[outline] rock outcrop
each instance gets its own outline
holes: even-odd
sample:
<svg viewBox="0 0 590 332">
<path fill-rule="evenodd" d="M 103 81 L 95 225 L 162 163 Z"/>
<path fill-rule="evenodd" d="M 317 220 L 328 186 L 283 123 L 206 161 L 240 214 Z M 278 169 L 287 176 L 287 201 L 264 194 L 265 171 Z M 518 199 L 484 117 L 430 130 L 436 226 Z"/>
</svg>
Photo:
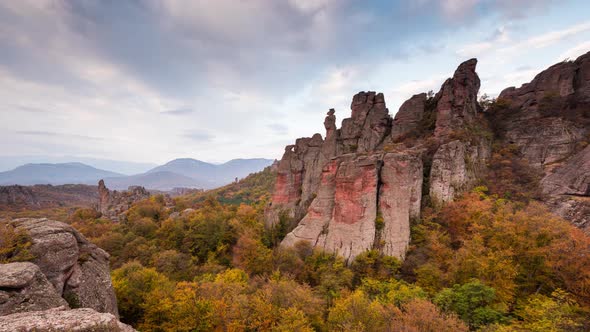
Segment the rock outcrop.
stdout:
<svg viewBox="0 0 590 332">
<path fill-rule="evenodd" d="M 448 79 L 443 85 L 440 92 L 436 96 L 437 101 L 436 112 L 436 123 L 435 136 L 440 137 L 445 137 L 451 134 L 455 130 L 471 125 L 478 117 L 479 106 L 477 102 L 477 96 L 480 86 L 480 80 L 475 71 L 477 63 L 477 59 L 471 59 L 461 64 L 454 73 L 453 78 Z"/>
<path fill-rule="evenodd" d="M 23 332 L 27 331 L 42 332 L 74 331 L 79 332 L 131 332 L 136 331 L 131 327 L 122 323 L 113 315 L 108 313 L 100 313 L 87 308 L 68 310 L 62 307 L 41 311 L 37 311 L 18 313 L 0 317 L 0 332 Z"/>
<path fill-rule="evenodd" d="M 382 93 L 360 92 L 353 97 L 350 118 L 345 118 L 340 129 L 336 125 L 335 111 L 331 108 L 325 119 L 326 136 L 324 140 L 319 134 L 297 140 L 295 145 L 288 146 L 278 166 L 278 176 L 274 193 L 265 213 L 266 226 L 292 229 L 281 242 L 285 246 L 292 246 L 299 241 L 307 241 L 315 247 L 342 255 L 349 262 L 365 250 L 376 249 L 385 254 L 403 258 L 409 242 L 410 219 L 420 217 L 421 203 L 437 208 L 473 187 L 485 176 L 492 154 L 492 143 L 496 142 L 503 146 L 516 145 L 529 164 L 542 172 L 545 177 L 540 182 L 548 204 L 560 215 L 582 227 L 590 224 L 590 100 L 590 52 L 573 62 L 566 62 L 553 66 L 522 87 L 505 89 L 491 112 L 485 112 L 476 99 L 481 85 L 476 71 L 477 59 L 470 59 L 459 65 L 453 76 L 444 82 L 438 94 L 415 94 L 401 106 L 393 120 L 389 113 Z"/>
<path fill-rule="evenodd" d="M 429 193 L 444 202 L 470 187 L 489 154 L 489 141 L 450 139 L 455 132 L 474 124 L 482 118 L 476 99 L 479 87 L 479 79 L 475 71 L 476 60 L 472 59 L 460 65 L 453 78 L 446 81 L 437 95 L 433 97 L 422 94 L 416 95 L 404 103 L 393 120 L 389 113 L 382 93 L 361 92 L 354 96 L 351 105 L 351 117 L 343 120 L 341 129 L 337 128 L 333 108 L 329 111 L 325 120 L 326 136 L 325 140 L 317 133 L 311 138 L 298 139 L 294 146 L 288 146 L 278 166 L 278 176 L 272 200 L 266 212 L 267 227 L 275 227 L 281 220 L 281 216 L 290 218 L 293 229 L 283 240 L 282 245 L 291 246 L 302 239 L 325 251 L 338 253 L 350 262 L 365 250 L 376 249 L 385 254 L 403 258 L 409 243 L 411 219 L 419 217 L 423 192 L 424 172 L 423 159 L 432 160 Z M 398 141 L 411 134 L 415 136 L 426 134 L 437 137 L 436 144 L 441 148 L 434 154 L 419 140 L 408 146 L 398 146 Z M 431 115 L 436 112 L 431 128 L 424 125 L 424 118 Z"/>
<path fill-rule="evenodd" d="M 31 238 L 32 242 L 30 249 L 31 254 L 35 257 L 31 262 L 35 264 L 53 286 L 58 296 L 62 297 L 74 308 L 80 307 L 91 308 L 97 311 L 111 313 L 118 317 L 116 297 L 111 283 L 108 259 L 109 255 L 104 251 L 88 241 L 77 231 L 67 224 L 43 218 L 39 219 L 22 218 L 9 221 L 17 230 L 25 230 Z"/>
<path fill-rule="evenodd" d="M 62 306 L 68 307 L 67 302 L 60 296 L 52 285 L 41 271 L 37 265 L 27 262 L 16 262 L 7 264 L 0 264 L 0 316 L 29 311 L 40 311 Z"/>
<path fill-rule="evenodd" d="M 393 124 L 391 130 L 391 137 L 393 141 L 396 141 L 411 133 L 417 129 L 424 116 L 426 101 L 427 103 L 427 97 L 426 93 L 422 93 L 413 96 L 408 100 L 403 103 L 393 119 Z"/>
<path fill-rule="evenodd" d="M 504 144 L 513 144 L 532 167 L 542 174 L 540 185 L 542 192 L 547 195 L 546 200 L 553 211 L 577 225 L 590 231 L 590 194 L 588 190 L 590 180 L 590 153 L 588 147 L 590 143 L 590 52 L 575 60 L 559 63 L 538 74 L 532 81 L 519 88 L 507 88 L 498 96 L 504 107 L 495 114 L 492 120 Z"/>
<path fill-rule="evenodd" d="M 98 196 L 96 190 L 96 186 L 92 186 L 79 184 L 69 184 L 67 185 L 42 185 L 24 186 L 18 185 L 0 186 L 0 216 L 2 212 L 17 211 L 27 211 L 61 207 L 90 207 L 95 203 Z"/>
<path fill-rule="evenodd" d="M 135 202 L 149 198 L 151 194 L 144 187 L 138 186 L 130 186 L 127 191 L 116 191 L 118 190 L 110 191 L 105 185 L 104 180 L 100 180 L 98 184 L 98 189 L 99 197 L 97 209 L 104 217 L 118 222 L 120 218 Z"/>
</svg>

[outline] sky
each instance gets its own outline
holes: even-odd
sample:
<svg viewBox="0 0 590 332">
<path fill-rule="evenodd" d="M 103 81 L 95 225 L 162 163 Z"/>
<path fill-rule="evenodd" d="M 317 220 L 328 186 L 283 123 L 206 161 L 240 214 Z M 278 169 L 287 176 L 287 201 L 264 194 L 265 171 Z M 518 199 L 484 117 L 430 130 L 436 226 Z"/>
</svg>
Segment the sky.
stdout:
<svg viewBox="0 0 590 332">
<path fill-rule="evenodd" d="M 480 93 L 496 96 L 504 88 L 524 84 L 549 65 L 590 52 L 590 0 L 425 0 L 392 1 L 314 0 L 129 0 L 125 1 L 103 0 L 2 0 L 0 4 L 0 156 L 71 156 L 154 163 L 163 163 L 175 158 L 188 157 L 211 162 L 221 162 L 236 158 L 280 158 L 285 146 L 298 138 L 324 132 L 323 119 L 330 108 L 336 108 L 337 123 L 350 115 L 351 96 L 360 91 L 384 92 L 390 114 L 394 115 L 402 103 L 414 94 L 438 89 L 462 61 L 475 57 L 479 60 L 477 71 L 482 81 Z"/>
</svg>

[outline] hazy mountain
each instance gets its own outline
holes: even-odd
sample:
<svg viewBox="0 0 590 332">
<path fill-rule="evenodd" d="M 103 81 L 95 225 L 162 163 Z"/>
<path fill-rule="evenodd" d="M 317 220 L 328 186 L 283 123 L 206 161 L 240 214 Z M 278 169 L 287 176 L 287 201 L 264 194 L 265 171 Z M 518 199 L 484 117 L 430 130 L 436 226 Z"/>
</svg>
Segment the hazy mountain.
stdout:
<svg viewBox="0 0 590 332">
<path fill-rule="evenodd" d="M 161 166 L 159 166 L 146 173 L 152 173 L 166 171 L 186 176 L 195 180 L 198 188 L 209 189 L 224 185 L 233 181 L 237 178 L 243 178 L 251 173 L 260 171 L 266 167 L 272 164 L 273 160 L 260 158 L 250 159 L 235 159 L 219 165 L 209 163 L 189 158 L 182 158 L 173 160 Z"/>
<path fill-rule="evenodd" d="M 25 164 L 32 164 L 49 163 L 53 164 L 60 163 L 65 163 L 78 162 L 100 169 L 109 170 L 113 172 L 129 175 L 142 173 L 158 165 L 157 164 L 151 163 L 145 163 L 104 159 L 83 157 L 71 156 L 0 156 L 0 171 L 8 171 Z"/>
<path fill-rule="evenodd" d="M 131 186 L 142 186 L 148 189 L 163 190 L 163 191 L 170 190 L 173 188 L 183 187 L 188 188 L 202 188 L 202 183 L 190 177 L 167 171 L 157 171 L 155 172 L 151 172 L 130 176 L 104 178 L 105 184 L 109 189 L 124 190 Z"/>
<path fill-rule="evenodd" d="M 100 179 L 104 179 L 107 186 L 112 189 L 123 190 L 135 185 L 142 186 L 148 189 L 167 190 L 178 187 L 211 189 L 230 183 L 236 178 L 242 178 L 251 173 L 259 171 L 274 161 L 267 159 L 235 159 L 220 165 L 213 164 L 189 158 L 182 158 L 173 160 L 163 165 L 154 168 L 146 172 L 128 176 L 122 174 L 100 169 L 77 162 L 53 164 L 48 163 L 36 164 L 27 164 L 10 171 L 0 173 L 0 185 L 18 184 L 22 185 L 45 184 L 66 184 L 75 183 L 95 185 Z"/>
<path fill-rule="evenodd" d="M 18 184 L 22 185 L 45 184 L 51 184 L 55 185 L 64 184 L 96 184 L 101 178 L 123 176 L 122 174 L 95 168 L 91 166 L 76 162 L 71 163 L 49 164 L 50 163 L 36 164 L 27 164 L 16 168 L 10 171 L 0 172 L 0 185 L 5 185 Z"/>
<path fill-rule="evenodd" d="M 163 165 L 153 168 L 146 173 L 151 173 L 165 171 L 171 172 L 179 174 L 197 179 L 203 177 L 216 171 L 218 165 L 213 164 L 189 158 L 181 158 L 179 159 L 175 159 Z"/>
</svg>

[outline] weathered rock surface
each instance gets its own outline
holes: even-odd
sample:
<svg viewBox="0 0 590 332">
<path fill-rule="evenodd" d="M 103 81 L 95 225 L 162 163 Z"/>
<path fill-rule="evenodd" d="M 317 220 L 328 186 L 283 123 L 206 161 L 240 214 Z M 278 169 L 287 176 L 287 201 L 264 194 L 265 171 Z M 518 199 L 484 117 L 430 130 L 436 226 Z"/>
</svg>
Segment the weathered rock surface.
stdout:
<svg viewBox="0 0 590 332">
<path fill-rule="evenodd" d="M 382 93 L 360 92 L 354 96 L 351 105 L 351 117 L 343 120 L 341 129 L 336 128 L 334 110 L 330 110 L 325 120 L 326 136 L 325 141 L 317 134 L 311 138 L 299 139 L 294 146 L 288 146 L 279 166 L 278 176 L 271 204 L 266 211 L 267 228 L 277 224 L 281 213 L 290 217 L 299 224 L 283 239 L 282 245 L 291 246 L 302 239 L 326 251 L 338 253 L 350 262 L 358 255 L 366 250 L 377 249 L 385 254 L 403 258 L 409 243 L 410 233 L 410 219 L 419 217 L 422 197 L 423 171 L 422 155 L 428 150 L 420 143 L 411 147 L 385 148 L 419 127 L 424 116 L 426 104 L 436 105 L 437 119 L 436 126 L 441 144 L 446 143 L 445 139 L 455 130 L 475 121 L 479 110 L 476 99 L 480 81 L 475 72 L 476 60 L 470 60 L 459 66 L 453 78 L 447 81 L 434 99 L 427 99 L 426 94 L 415 95 L 403 104 L 394 121 L 390 116 Z M 472 184 L 476 172 L 471 170 L 466 162 L 468 158 L 482 158 L 489 152 L 478 145 L 472 147 L 468 142 L 457 141 L 451 148 L 442 147 L 435 162 L 433 177 L 435 184 L 432 193 L 443 195 L 443 200 L 447 201 Z M 447 178 L 454 178 L 453 187 L 445 187 Z M 455 154 L 461 154 L 461 164 L 457 163 Z M 485 164 L 483 159 L 477 164 Z"/>
<path fill-rule="evenodd" d="M 587 146 L 590 142 L 590 52 L 573 61 L 559 63 L 538 74 L 532 81 L 519 88 L 512 87 L 504 90 L 499 96 L 499 100 L 506 104 L 506 109 L 494 115 L 493 120 L 504 144 L 514 144 L 529 164 L 543 174 L 540 184 L 542 192 L 548 196 L 547 202 L 553 211 L 582 228 L 590 230 L 590 194 L 587 189 L 590 176 L 590 151 Z"/>
<path fill-rule="evenodd" d="M 441 145 L 434 155 L 430 175 L 430 197 L 433 204 L 438 206 L 451 201 L 459 194 L 472 187 L 482 174 L 486 163 L 489 159 L 491 155 L 491 143 L 484 140 L 475 145 L 459 140 L 455 140 Z"/>
<path fill-rule="evenodd" d="M 21 312 L 47 310 L 48 309 L 63 306 L 68 306 L 67 302 L 60 296 L 52 285 L 41 271 L 37 265 L 27 262 L 15 262 L 17 263 L 0 264 L 0 316 Z"/>
<path fill-rule="evenodd" d="M 112 191 L 107 188 L 103 180 L 99 180 L 98 187 L 99 198 L 97 210 L 105 217 L 115 221 L 118 221 L 123 214 L 131 207 L 133 203 L 149 198 L 151 194 L 143 187 L 139 186 L 130 186 L 127 191 L 118 191 L 116 190 Z"/>
<path fill-rule="evenodd" d="M 351 105 L 351 118 L 344 119 L 342 122 L 342 127 L 339 131 L 339 141 L 337 154 L 354 153 L 363 153 L 372 151 L 376 149 L 390 133 L 392 120 L 385 105 L 384 95 L 381 93 L 377 93 L 372 92 L 361 92 L 354 96 Z"/>
<path fill-rule="evenodd" d="M 589 186 L 590 170 L 590 85 L 590 52 L 575 61 L 562 63 L 550 68 L 522 87 L 506 89 L 498 99 L 509 107 L 485 114 L 476 100 L 481 83 L 476 71 L 477 59 L 463 62 L 435 96 L 415 95 L 403 104 L 393 120 L 389 114 L 383 94 L 372 92 L 360 92 L 353 97 L 350 118 L 345 118 L 340 129 L 336 126 L 335 110 L 330 109 L 325 120 L 326 136 L 323 141 L 319 134 L 298 140 L 295 145 L 288 146 L 278 166 L 278 176 L 274 193 L 265 214 L 267 227 L 275 227 L 283 215 L 288 217 L 294 229 L 283 238 L 282 246 L 292 246 L 299 241 L 307 241 L 316 247 L 343 255 L 349 262 L 364 250 L 377 249 L 386 254 L 403 258 L 409 241 L 410 219 L 420 216 L 421 202 L 437 207 L 452 200 L 465 191 L 470 189 L 483 177 L 492 154 L 493 132 L 500 137 L 498 143 L 517 146 L 530 165 L 542 171 L 545 177 L 541 182 L 544 192 L 549 198 L 545 201 L 557 213 L 580 226 L 590 225 L 590 191 Z"/>
<path fill-rule="evenodd" d="M 119 332 L 131 332 L 135 331 L 133 328 L 118 321 L 117 317 L 108 313 L 100 313 L 88 308 L 68 310 L 64 308 L 56 308 L 43 311 L 36 311 L 21 313 L 17 313 L 0 317 L 0 332 L 23 332 L 27 331 L 36 332 Z"/>
<path fill-rule="evenodd" d="M 116 297 L 111 283 L 108 259 L 109 255 L 104 251 L 88 241 L 77 231 L 69 225 L 44 218 L 37 219 L 27 218 L 22 218 L 9 221 L 13 226 L 26 231 L 32 239 L 32 244 L 30 251 L 35 257 L 32 262 L 36 265 L 54 287 L 58 295 L 66 299 L 71 307 L 82 307 L 91 308 L 101 312 L 107 312 L 118 316 Z"/>
<path fill-rule="evenodd" d="M 95 203 L 98 196 L 96 190 L 96 186 L 92 186 L 79 184 L 69 184 L 67 185 L 42 185 L 24 186 L 18 185 L 0 186 L 0 215 L 4 212 L 14 211 L 33 210 L 60 207 L 90 207 Z"/>
<path fill-rule="evenodd" d="M 395 141 L 417 129 L 421 120 L 423 119 L 427 97 L 426 93 L 422 93 L 413 96 L 408 100 L 403 103 L 394 118 L 391 130 L 391 136 L 394 142 Z"/>
<path fill-rule="evenodd" d="M 451 134 L 455 130 L 466 126 L 474 122 L 477 117 L 479 106 L 477 102 L 477 96 L 480 86 L 480 80 L 475 71 L 477 63 L 477 59 L 471 59 L 462 63 L 455 72 L 452 78 L 448 79 L 442 86 L 441 90 L 436 97 L 438 100 L 436 108 L 437 117 L 436 122 L 435 136 L 440 137 L 445 137 Z"/>
</svg>

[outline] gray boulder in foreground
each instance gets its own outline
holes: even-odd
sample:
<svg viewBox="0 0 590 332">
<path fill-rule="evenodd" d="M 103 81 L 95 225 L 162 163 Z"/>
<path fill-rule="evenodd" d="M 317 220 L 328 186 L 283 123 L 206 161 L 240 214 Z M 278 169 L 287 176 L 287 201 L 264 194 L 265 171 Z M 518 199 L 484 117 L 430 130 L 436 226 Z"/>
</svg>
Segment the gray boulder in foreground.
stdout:
<svg viewBox="0 0 590 332">
<path fill-rule="evenodd" d="M 99 313 L 92 309 L 86 308 L 68 310 L 63 307 L 41 311 L 35 311 L 13 314 L 0 317 L 0 332 L 55 332 L 59 331 L 78 332 L 132 332 L 136 331 L 131 327 L 118 321 L 117 317 L 109 313 Z"/>
</svg>

